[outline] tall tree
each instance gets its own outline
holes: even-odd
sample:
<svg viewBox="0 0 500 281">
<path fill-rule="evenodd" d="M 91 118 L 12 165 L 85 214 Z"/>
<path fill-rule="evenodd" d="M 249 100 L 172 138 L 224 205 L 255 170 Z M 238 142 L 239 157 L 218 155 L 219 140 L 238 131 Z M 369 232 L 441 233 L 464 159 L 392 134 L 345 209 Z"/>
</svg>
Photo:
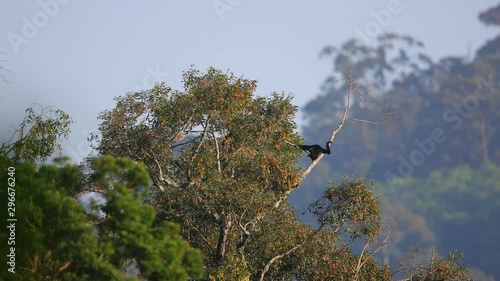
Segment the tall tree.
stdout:
<svg viewBox="0 0 500 281">
<path fill-rule="evenodd" d="M 212 279 L 233 280 L 231 273 L 236 264 L 253 279 L 262 280 L 279 272 L 297 276 L 301 270 L 289 264 L 299 265 L 299 259 L 289 260 L 292 253 L 301 250 L 327 228 L 331 236 L 340 238 L 342 233 L 338 230 L 350 220 L 371 221 L 377 225 L 377 208 L 367 209 L 361 208 L 354 218 L 339 216 L 321 222 L 321 228 L 313 229 L 297 222 L 293 217 L 293 212 L 287 205 L 286 199 L 290 192 L 297 187 L 324 155 L 315 160 L 304 170 L 297 169 L 294 164 L 302 151 L 287 143 L 302 143 L 293 120 L 297 109 L 291 102 L 291 97 L 273 92 L 269 97 L 253 97 L 256 81 L 236 77 L 211 68 L 205 74 L 193 69 L 184 74 L 185 92 L 174 91 L 161 83 L 152 89 L 117 98 L 117 108 L 101 113 L 100 136 L 95 136 L 99 153 L 131 158 L 145 163 L 157 188 L 150 201 L 158 211 L 157 221 L 171 220 L 181 224 L 184 235 L 193 245 L 201 249 L 207 257 Z M 341 195 L 331 202 L 328 209 L 331 213 L 340 208 L 331 203 L 336 200 L 347 201 L 356 199 L 375 202 L 369 191 L 351 199 Z M 330 136 L 331 142 L 342 127 L 347 115 L 348 105 L 339 125 Z M 379 228 L 375 227 L 360 236 L 375 236 Z M 268 228 L 283 231 L 281 236 L 274 236 Z M 369 185 L 359 183 L 359 192 L 369 189 Z M 277 242 L 274 238 L 290 237 L 286 240 Z M 351 87 L 355 85 L 346 80 Z"/>
<path fill-rule="evenodd" d="M 209 68 L 206 74 L 192 68 L 183 75 L 184 91 L 176 91 L 163 84 L 156 85 L 153 89 L 132 93 L 116 98 L 116 107 L 100 114 L 99 135 L 92 136 L 99 154 L 126 157 L 145 163 L 155 187 L 148 203 L 157 209 L 157 223 L 172 221 L 179 223 L 184 237 L 194 246 L 202 250 L 206 257 L 209 280 L 274 280 L 278 279 L 317 280 L 391 280 L 390 269 L 380 265 L 373 255 L 383 244 L 384 239 L 376 244 L 381 228 L 378 203 L 371 190 L 372 184 L 362 179 L 345 179 L 340 185 L 331 184 L 320 199 L 310 205 L 308 210 L 317 220 L 315 227 L 306 225 L 297 220 L 294 210 L 288 206 L 287 199 L 292 190 L 296 190 L 326 154 L 321 154 L 303 169 L 296 168 L 296 164 L 301 152 L 296 145 L 304 143 L 295 129 L 294 116 L 298 108 L 291 103 L 292 97 L 276 93 L 266 97 L 254 96 L 256 82 Z M 340 114 L 324 116 L 339 121 L 336 125 L 328 128 L 322 138 L 333 142 L 337 134 L 348 120 L 369 122 L 349 115 L 355 98 L 363 97 L 355 81 L 349 75 L 342 78 L 345 99 Z M 366 242 L 364 250 L 356 255 L 352 252 L 350 241 L 360 239 Z"/>
</svg>

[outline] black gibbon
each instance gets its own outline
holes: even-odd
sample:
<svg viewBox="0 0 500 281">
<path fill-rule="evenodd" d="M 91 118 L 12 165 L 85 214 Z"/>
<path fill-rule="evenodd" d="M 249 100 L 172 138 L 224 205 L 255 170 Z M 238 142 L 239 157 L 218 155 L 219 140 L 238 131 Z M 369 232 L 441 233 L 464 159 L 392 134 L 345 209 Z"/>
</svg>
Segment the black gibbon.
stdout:
<svg viewBox="0 0 500 281">
<path fill-rule="evenodd" d="M 311 159 L 313 161 L 319 158 L 321 154 L 327 154 L 329 155 L 331 153 L 330 146 L 332 142 L 328 141 L 326 144 L 326 149 L 317 144 L 311 145 L 298 145 L 287 142 L 288 143 L 295 146 L 300 149 L 306 152 Z"/>
</svg>

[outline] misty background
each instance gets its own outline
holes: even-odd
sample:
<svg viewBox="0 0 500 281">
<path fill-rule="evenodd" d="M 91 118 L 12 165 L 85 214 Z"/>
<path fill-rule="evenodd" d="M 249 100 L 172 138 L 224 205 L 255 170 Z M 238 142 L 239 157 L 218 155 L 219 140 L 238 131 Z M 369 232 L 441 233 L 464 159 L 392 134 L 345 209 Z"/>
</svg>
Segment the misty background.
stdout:
<svg viewBox="0 0 500 281">
<path fill-rule="evenodd" d="M 0 85 L 1 137 L 9 136 L 12 126 L 19 124 L 25 109 L 35 103 L 55 106 L 67 112 L 75 121 L 69 140 L 63 144 L 64 154 L 78 162 L 90 152 L 85 137 L 98 126 L 97 113 L 114 106 L 113 98 L 134 90 L 147 88 L 162 80 L 175 89 L 181 89 L 181 74 L 192 65 L 201 70 L 212 66 L 259 81 L 257 93 L 264 95 L 276 91 L 294 94 L 296 104 L 301 106 L 318 94 L 320 85 L 331 70 L 330 62 L 319 59 L 319 52 L 327 45 L 339 45 L 349 39 L 359 37 L 357 30 L 363 31 L 367 28 L 374 34 L 391 31 L 412 35 L 425 43 L 425 52 L 435 58 L 446 55 L 469 56 L 488 38 L 494 34 L 494 29 L 487 29 L 476 19 L 479 12 L 493 5 L 496 1 L 385 1 L 358 1 L 346 3 L 339 1 L 322 1 L 311 3 L 290 3 L 286 1 L 261 2 L 249 1 L 204 1 L 195 6 L 188 2 L 168 1 L 148 1 L 139 3 L 134 1 L 110 2 L 54 1 L 47 0 L 28 2 L 5 1 L 0 11 L 0 59 L 5 60 L 4 67 L 12 73 L 6 76 L 10 83 Z M 387 8 L 391 2 L 398 2 L 398 14 L 392 14 L 386 22 L 378 20 L 374 15 Z M 24 40 L 11 38 L 23 37 L 23 27 L 31 37 Z M 27 20 L 35 27 L 33 33 L 26 25 Z M 301 125 L 302 117 L 300 110 L 297 122 Z"/>
</svg>

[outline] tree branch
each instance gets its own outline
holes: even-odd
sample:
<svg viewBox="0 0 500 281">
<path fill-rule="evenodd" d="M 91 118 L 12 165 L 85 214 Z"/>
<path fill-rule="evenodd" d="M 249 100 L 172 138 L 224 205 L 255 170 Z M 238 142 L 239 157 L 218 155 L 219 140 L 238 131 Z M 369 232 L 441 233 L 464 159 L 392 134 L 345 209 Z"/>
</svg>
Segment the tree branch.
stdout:
<svg viewBox="0 0 500 281">
<path fill-rule="evenodd" d="M 227 218 L 228 217 L 222 217 L 222 218 L 219 225 L 219 236 L 216 253 L 216 260 L 218 263 L 222 263 L 225 256 L 227 242 L 229 230 L 231 228 L 232 224 L 232 220 Z"/>
<path fill-rule="evenodd" d="M 324 226 L 324 224 L 322 224 L 307 238 L 306 238 L 300 243 L 283 253 L 275 256 L 270 260 L 265 265 L 260 277 L 259 281 L 263 281 L 266 273 L 269 271 L 271 265 L 278 260 L 284 257 L 289 255 L 293 252 L 301 247 L 307 242 L 313 238 Z"/>
<path fill-rule="evenodd" d="M 351 94 L 353 91 L 357 91 L 357 84 L 351 81 L 350 77 L 346 76 L 344 78 L 347 82 L 348 91 L 347 92 L 347 102 L 340 122 L 338 126 L 333 130 L 329 141 L 333 142 L 335 138 L 337 133 L 341 130 L 347 118 L 348 112 L 351 106 Z M 299 186 L 301 182 L 305 179 L 312 170 L 320 161 L 324 156 L 322 153 L 316 160 L 312 161 L 310 165 L 302 173 L 300 177 L 299 182 L 296 187 L 292 188 L 292 189 L 285 192 L 283 196 L 282 196 L 276 201 L 274 205 L 276 208 L 280 205 L 282 201 L 286 199 L 291 192 L 297 187 Z"/>
<path fill-rule="evenodd" d="M 209 123 L 211 116 L 209 115 L 206 120 L 203 132 L 200 138 L 200 142 L 191 159 L 191 163 L 192 162 L 195 160 L 198 153 L 201 148 L 203 141 L 203 140 L 206 136 L 209 127 Z"/>
<path fill-rule="evenodd" d="M 238 253 L 241 255 L 243 260 L 245 260 L 244 249 L 249 238 L 251 234 L 248 228 L 249 225 L 253 225 L 257 222 L 264 217 L 260 214 L 257 214 L 254 218 L 243 225 L 242 222 L 245 215 L 248 210 L 248 208 L 246 208 L 242 213 L 238 221 L 238 225 L 243 232 L 243 235 L 240 242 L 238 243 L 237 248 Z M 252 204 L 255 197 L 253 195 L 250 201 L 250 204 Z"/>
<path fill-rule="evenodd" d="M 335 130 L 333 130 L 331 135 L 329 141 L 333 142 L 335 138 L 337 133 L 341 130 L 344 124 L 346 119 L 348 118 L 347 115 L 349 110 L 351 106 L 351 95 L 353 91 L 356 91 L 357 84 L 353 83 L 350 78 L 350 77 L 345 76 L 344 79 L 347 80 L 348 91 L 347 92 L 347 101 L 346 105 L 344 109 L 343 115 L 339 124 Z M 302 172 L 300 182 L 302 182 L 312 170 L 319 161 L 323 158 L 324 154 L 321 154 L 316 160 L 312 161 L 312 162 L 304 172 Z"/>
<path fill-rule="evenodd" d="M 371 121 L 363 119 L 359 119 L 348 117 L 347 119 L 352 121 L 359 122 L 367 123 L 372 124 L 378 124 L 382 122 L 380 121 Z"/>
<path fill-rule="evenodd" d="M 365 252 L 369 249 L 369 241 L 367 242 L 366 243 L 362 251 L 358 260 L 358 264 L 356 268 L 356 272 L 354 277 L 353 280 L 356 281 L 359 273 L 360 272 L 363 265 L 373 256 L 383 248 L 387 245 L 387 241 L 391 233 L 391 230 L 390 225 L 388 225 L 389 231 L 387 235 L 382 239 L 377 248 L 377 249 L 372 252 L 363 260 L 363 256 Z"/>
<path fill-rule="evenodd" d="M 212 134 L 216 149 L 216 157 L 217 161 L 218 171 L 219 173 L 223 172 L 221 170 L 220 153 L 218 142 L 216 138 L 215 134 L 212 130 Z"/>
<path fill-rule="evenodd" d="M 183 132 L 185 131 L 193 119 L 194 113 L 196 110 L 196 106 L 192 109 L 191 115 L 188 119 L 181 127 L 178 133 L 169 140 L 170 144 L 171 142 L 172 144 L 181 140 L 184 139 L 187 134 L 182 137 L 181 137 Z"/>
<path fill-rule="evenodd" d="M 158 159 L 157 156 L 153 150 L 151 150 L 152 155 L 146 152 L 143 152 L 156 163 L 159 175 L 158 177 L 159 181 L 165 182 L 169 185 L 177 188 L 181 186 L 180 185 L 172 179 L 169 178 L 164 176 L 161 164 Z M 162 191 L 165 191 L 165 189 L 161 184 L 157 183 L 156 182 L 157 187 Z"/>
</svg>

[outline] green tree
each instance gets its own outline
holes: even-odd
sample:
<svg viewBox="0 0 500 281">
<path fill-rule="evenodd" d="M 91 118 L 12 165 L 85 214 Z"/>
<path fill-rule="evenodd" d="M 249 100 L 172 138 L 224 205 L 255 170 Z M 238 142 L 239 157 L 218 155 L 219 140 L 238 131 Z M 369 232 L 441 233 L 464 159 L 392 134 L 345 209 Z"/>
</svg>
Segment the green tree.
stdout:
<svg viewBox="0 0 500 281">
<path fill-rule="evenodd" d="M 179 234 L 179 227 L 172 223 L 166 223 L 161 226 L 153 227 L 154 209 L 141 202 L 144 192 L 140 192 L 141 188 L 146 188 L 148 184 L 148 175 L 143 165 L 137 164 L 130 160 L 106 157 L 94 159 L 92 179 L 101 186 L 106 202 L 102 208 L 106 215 L 101 221 L 91 217 L 98 232 L 94 234 L 94 227 L 89 222 L 89 217 L 82 206 L 72 195 L 81 189 L 81 174 L 78 166 L 67 164 L 43 165 L 36 170 L 32 165 L 2 161 L 0 180 L 7 183 L 7 177 L 15 177 L 15 188 L 9 190 L 9 195 L 15 194 L 15 215 L 18 219 L 16 223 L 15 250 L 16 257 L 15 274 L 5 270 L 0 274 L 6 280 L 41 280 L 47 278 L 51 280 L 138 280 L 125 274 L 124 267 L 127 263 L 135 263 L 140 271 L 140 277 L 150 280 L 184 280 L 188 277 L 195 277 L 199 278 L 203 276 L 203 260 L 199 251 L 192 249 Z M 8 176 L 7 167 L 15 167 L 15 174 Z M 9 258 L 2 254 L 1 261 L 5 265 Z M 5 253 L 6 241 L 2 237 L 1 245 Z"/>
<path fill-rule="evenodd" d="M 500 168 L 492 163 L 480 169 L 476 169 L 466 166 L 455 167 L 445 172 L 435 171 L 427 178 L 410 177 L 394 182 L 393 191 L 385 196 L 389 204 L 402 204 L 413 213 L 421 215 L 434 233 L 438 249 L 442 251 L 452 251 L 458 247 L 467 254 L 465 260 L 473 266 L 478 267 L 487 272 L 494 273 L 498 272 L 495 260 L 496 254 L 500 248 L 491 242 L 500 230 L 500 225 L 495 218 L 500 214 L 500 203 L 498 199 L 500 192 L 499 180 Z M 377 190 L 383 190 L 389 187 L 381 185 Z M 399 211 L 399 216 L 404 218 L 404 213 Z M 425 242 L 424 236 L 420 236 L 420 241 Z M 415 221 L 411 223 L 413 227 L 417 225 Z M 392 217 L 398 217 L 394 213 Z"/>
<path fill-rule="evenodd" d="M 298 169 L 296 165 L 301 151 L 286 142 L 302 144 L 293 119 L 298 108 L 291 104 L 292 96 L 276 93 L 266 97 L 252 95 L 256 88 L 256 81 L 246 79 L 211 68 L 204 74 L 192 68 L 183 75 L 184 91 L 175 91 L 162 83 L 149 90 L 132 93 L 116 98 L 116 107 L 100 114 L 99 134 L 92 137 L 100 154 L 126 157 L 145 163 L 155 187 L 148 202 L 157 209 L 157 223 L 172 221 L 179 223 L 184 237 L 206 255 L 209 280 L 271 280 L 287 278 L 302 280 L 390 280 L 390 270 L 380 265 L 374 258 L 372 244 L 380 231 L 379 205 L 371 192 L 371 184 L 361 179 L 347 179 L 340 185 L 331 185 L 320 200 L 310 206 L 309 210 L 317 219 L 317 226 L 308 226 L 296 219 L 295 212 L 286 201 L 291 191 L 296 190 L 324 155 L 315 160 L 306 169 Z M 340 121 L 337 126 L 329 128 L 330 134 L 323 137 L 333 141 L 350 115 L 351 101 L 360 95 L 355 82 L 347 76 L 343 79 L 346 98 L 343 111 L 340 115 L 329 116 Z M 367 245 L 362 254 L 355 254 L 350 247 L 351 239 L 363 239 Z M 342 270 L 332 270 L 341 265 Z"/>
<path fill-rule="evenodd" d="M 22 162 L 35 164 L 39 164 L 45 161 L 56 151 L 61 151 L 60 140 L 69 136 L 70 130 L 70 126 L 73 122 L 69 115 L 63 111 L 54 107 L 44 107 L 38 104 L 25 110 L 27 115 L 15 130 L 10 140 L 4 141 L 0 147 L 0 154 L 14 162 L 18 163 Z M 36 107 L 40 110 L 37 112 Z"/>
<path fill-rule="evenodd" d="M 0 181 L 8 185 L 0 191 L 9 196 L 2 196 L 2 220 L 18 219 L 8 224 L 16 226 L 0 236 L 1 252 L 0 262 L 9 266 L 10 270 L 1 270 L 0 279 L 9 280 L 135 280 L 139 278 L 125 274 L 125 265 L 135 264 L 140 273 L 140 279 L 157 280 L 185 280 L 189 277 L 200 278 L 204 275 L 203 260 L 200 252 L 191 248 L 179 234 L 179 226 L 166 222 L 162 226 L 153 227 L 155 213 L 153 208 L 143 204 L 142 200 L 148 190 L 149 176 L 144 166 L 130 160 L 107 157 L 93 159 L 90 173 L 84 176 L 78 166 L 65 163 L 65 159 L 56 159 L 53 165 L 40 164 L 56 149 L 58 136 L 66 134 L 69 117 L 63 112 L 56 109 L 56 115 L 50 116 L 43 114 L 36 116 L 33 110 L 28 110 L 28 115 L 9 143 L 3 143 L 0 158 Z M 82 189 L 82 182 L 98 184 L 106 202 L 101 208 L 107 215 L 102 219 L 88 215 L 75 197 Z M 88 176 L 91 181 L 84 181 Z"/>
</svg>

